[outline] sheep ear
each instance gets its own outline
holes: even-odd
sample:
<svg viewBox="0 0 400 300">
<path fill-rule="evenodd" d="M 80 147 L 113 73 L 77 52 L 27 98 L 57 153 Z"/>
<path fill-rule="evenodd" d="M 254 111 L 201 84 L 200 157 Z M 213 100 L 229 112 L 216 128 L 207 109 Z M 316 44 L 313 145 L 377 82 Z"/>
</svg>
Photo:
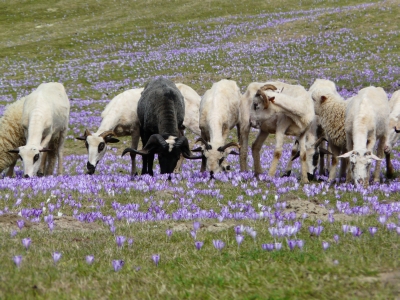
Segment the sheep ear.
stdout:
<svg viewBox="0 0 400 300">
<path fill-rule="evenodd" d="M 319 102 L 324 103 L 327 99 L 327 97 L 325 96 L 321 96 L 321 101 Z"/>
<path fill-rule="evenodd" d="M 82 136 L 78 137 L 75 137 L 76 139 L 84 141 L 86 140 L 86 136 Z"/>
<path fill-rule="evenodd" d="M 53 149 L 45 148 L 42 149 L 38 151 L 41 152 L 48 152 L 53 151 Z"/>
<path fill-rule="evenodd" d="M 373 160 L 381 161 L 382 159 L 373 154 L 370 154 L 370 158 L 375 159 Z"/>
<path fill-rule="evenodd" d="M 12 150 L 7 151 L 10 153 L 19 153 L 19 149 L 14 149 Z"/>
<path fill-rule="evenodd" d="M 340 158 L 347 158 L 351 156 L 352 153 L 353 155 L 353 151 L 350 151 L 346 153 L 336 157 Z"/>
</svg>

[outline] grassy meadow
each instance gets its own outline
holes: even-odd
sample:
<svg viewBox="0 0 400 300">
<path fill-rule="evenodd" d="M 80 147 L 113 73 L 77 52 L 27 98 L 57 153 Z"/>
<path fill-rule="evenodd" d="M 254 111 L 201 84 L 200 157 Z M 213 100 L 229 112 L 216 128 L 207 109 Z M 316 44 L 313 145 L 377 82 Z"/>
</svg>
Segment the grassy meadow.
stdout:
<svg viewBox="0 0 400 300">
<path fill-rule="evenodd" d="M 215 181 L 200 173 L 200 161 L 184 161 L 181 174 L 175 174 L 170 182 L 162 175 L 130 178 L 130 158 L 121 156 L 121 151 L 131 143 L 127 136 L 112 146 L 92 176 L 85 175 L 87 157 L 84 143 L 75 139 L 87 128 L 95 131 L 101 121 L 101 112 L 110 100 L 124 90 L 141 87 L 151 79 L 161 76 L 189 85 L 201 95 L 217 81 L 224 78 L 235 80 L 242 91 L 253 81 L 280 80 L 309 87 L 317 77 L 333 80 L 344 98 L 351 97 L 361 88 L 372 85 L 383 87 L 389 96 L 400 87 L 400 5 L 398 1 L 318 0 L 292 1 L 263 1 L 103 0 L 72 1 L 60 0 L 0 0 L 0 114 L 4 112 L 6 105 L 31 92 L 42 82 L 57 81 L 63 83 L 71 102 L 70 126 L 65 148 L 64 175 L 24 179 L 19 161 L 14 178 L 0 179 L 0 299 L 400 299 L 400 183 L 398 178 L 387 182 L 383 170 L 381 183 L 364 188 L 338 183 L 330 188 L 323 180 L 300 185 L 299 162 L 293 163 L 292 177 L 280 178 L 289 157 L 292 139 L 288 139 L 277 175 L 273 178 L 264 175 L 257 179 L 253 177 L 251 150 L 248 160 L 249 172 L 240 173 L 238 157 L 229 157 L 232 172 L 216 175 Z M 274 136 L 267 138 L 261 158 L 266 174 L 272 159 Z M 400 169 L 400 154 L 397 147 L 392 152 L 395 170 Z M 189 141 L 193 144 L 196 136 L 188 132 Z M 250 141 L 254 140 L 256 131 L 252 130 Z M 232 131 L 231 139 L 237 141 L 236 133 Z M 157 162 L 154 173 L 160 174 Z"/>
</svg>

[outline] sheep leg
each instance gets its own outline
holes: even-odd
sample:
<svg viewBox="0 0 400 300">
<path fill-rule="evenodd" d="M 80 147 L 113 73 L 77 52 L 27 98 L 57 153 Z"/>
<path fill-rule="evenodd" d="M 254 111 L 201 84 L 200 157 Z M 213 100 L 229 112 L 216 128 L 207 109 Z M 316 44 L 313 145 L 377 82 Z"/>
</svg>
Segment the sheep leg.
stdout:
<svg viewBox="0 0 400 300">
<path fill-rule="evenodd" d="M 386 138 L 385 136 L 380 138 L 379 143 L 377 149 L 377 156 L 382 159 L 384 156 L 384 150 L 386 142 Z M 378 159 L 375 163 L 375 169 L 373 174 L 373 178 L 374 182 L 379 182 L 380 180 L 379 178 L 381 165 L 381 161 L 379 160 Z M 390 152 L 389 155 L 390 157 Z"/>
<path fill-rule="evenodd" d="M 48 153 L 46 152 L 42 152 L 41 157 L 41 161 L 39 169 L 37 173 L 38 176 L 43 176 L 45 173 L 45 167 L 47 159 Z"/>
<path fill-rule="evenodd" d="M 386 175 L 388 179 L 393 179 L 394 175 L 394 168 L 391 161 L 390 153 L 385 153 L 386 162 L 386 166 L 387 170 Z"/>
<path fill-rule="evenodd" d="M 68 130 L 63 130 L 65 131 L 61 131 L 58 143 L 57 152 L 58 162 L 57 171 L 57 175 L 62 175 L 63 173 L 63 158 L 64 158 L 63 154 L 64 148 L 65 138 L 67 131 Z"/>
<path fill-rule="evenodd" d="M 285 172 L 282 177 L 287 177 L 291 175 L 292 166 L 293 162 L 293 159 L 296 155 L 298 151 L 298 148 L 297 143 L 294 143 L 291 152 L 291 156 L 287 164 Z"/>
<path fill-rule="evenodd" d="M 331 160 L 331 164 L 329 172 L 328 182 L 334 182 L 336 175 L 338 160 L 337 156 L 341 155 L 340 154 L 340 148 L 336 146 L 332 145 L 331 146 L 331 151 L 333 155 L 332 156 Z"/>
<path fill-rule="evenodd" d="M 184 157 L 181 155 L 183 154 L 181 154 L 176 166 L 174 169 L 173 173 L 179 173 L 181 172 L 181 168 L 183 161 Z"/>
<path fill-rule="evenodd" d="M 274 153 L 273 159 L 268 173 L 269 176 L 274 177 L 276 173 L 278 164 L 282 154 L 284 139 L 284 134 L 280 132 L 277 131 L 275 135 L 276 139 L 276 143 Z"/>
<path fill-rule="evenodd" d="M 254 167 L 254 171 L 256 176 L 257 176 L 262 173 L 262 169 L 260 161 L 260 151 L 264 142 L 270 133 L 263 131 L 260 129 L 256 138 L 252 145 L 252 152 Z"/>
<path fill-rule="evenodd" d="M 147 162 L 148 166 L 148 170 L 147 170 L 149 175 L 153 176 L 154 175 L 153 170 L 154 156 L 156 155 L 152 154 L 148 154 L 147 156 L 148 156 Z"/>
<path fill-rule="evenodd" d="M 14 173 L 14 168 L 17 162 L 17 160 L 16 160 L 12 162 L 10 166 L 9 166 L 5 176 L 10 177 L 12 177 Z"/>
<path fill-rule="evenodd" d="M 306 140 L 306 136 L 304 132 L 299 138 L 300 153 L 301 169 L 301 183 L 305 184 L 309 183 L 307 172 L 307 165 Z"/>
<path fill-rule="evenodd" d="M 132 138 L 131 144 L 131 148 L 136 149 L 138 148 L 139 141 L 140 135 L 138 130 L 136 129 L 134 129 L 131 136 Z M 136 159 L 135 161 L 136 156 L 136 153 L 132 152 L 130 152 L 131 162 L 131 176 L 137 175 L 136 164 Z"/>
<path fill-rule="evenodd" d="M 202 159 L 201 168 L 200 172 L 204 172 L 206 171 L 207 163 L 207 158 L 203 155 Z M 208 139 L 207 135 L 203 129 L 201 132 L 201 136 L 205 141 L 209 141 L 209 137 Z"/>
</svg>

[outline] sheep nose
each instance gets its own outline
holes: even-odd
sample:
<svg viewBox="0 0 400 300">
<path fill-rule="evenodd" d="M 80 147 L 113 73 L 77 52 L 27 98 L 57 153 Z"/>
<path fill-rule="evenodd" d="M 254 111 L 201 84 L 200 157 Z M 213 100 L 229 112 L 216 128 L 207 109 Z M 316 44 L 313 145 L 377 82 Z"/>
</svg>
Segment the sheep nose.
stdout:
<svg viewBox="0 0 400 300">
<path fill-rule="evenodd" d="M 307 172 L 307 176 L 309 181 L 310 181 L 314 179 L 314 174 L 313 174 Z"/>
<path fill-rule="evenodd" d="M 29 178 L 29 176 L 30 175 L 26 174 L 25 173 L 24 178 Z"/>
<path fill-rule="evenodd" d="M 230 166 L 228 165 L 226 168 L 226 170 L 230 170 Z"/>
<path fill-rule="evenodd" d="M 95 170 L 95 166 L 94 166 L 89 162 L 87 162 L 87 167 L 88 171 L 87 173 L 91 175 L 94 174 Z"/>
</svg>

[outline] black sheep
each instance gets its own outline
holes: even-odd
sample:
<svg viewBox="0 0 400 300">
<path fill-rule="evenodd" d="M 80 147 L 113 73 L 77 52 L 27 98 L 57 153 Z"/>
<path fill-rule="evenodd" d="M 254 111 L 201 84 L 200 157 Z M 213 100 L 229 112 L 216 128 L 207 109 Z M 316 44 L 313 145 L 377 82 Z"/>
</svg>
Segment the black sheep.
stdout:
<svg viewBox="0 0 400 300">
<path fill-rule="evenodd" d="M 142 143 L 144 146 L 142 150 L 127 148 L 123 151 L 122 156 L 129 152 L 134 152 L 143 156 L 143 163 L 142 174 L 148 174 L 153 175 L 153 170 L 154 154 L 158 154 L 159 161 L 161 170 L 161 174 L 172 173 L 180 157 L 181 153 L 186 158 L 198 158 L 192 157 L 187 138 L 183 136 L 183 124 L 185 108 L 184 99 L 181 93 L 174 83 L 167 79 L 160 77 L 148 83 L 145 88 L 138 103 L 137 113 L 140 123 L 140 132 Z"/>
</svg>

